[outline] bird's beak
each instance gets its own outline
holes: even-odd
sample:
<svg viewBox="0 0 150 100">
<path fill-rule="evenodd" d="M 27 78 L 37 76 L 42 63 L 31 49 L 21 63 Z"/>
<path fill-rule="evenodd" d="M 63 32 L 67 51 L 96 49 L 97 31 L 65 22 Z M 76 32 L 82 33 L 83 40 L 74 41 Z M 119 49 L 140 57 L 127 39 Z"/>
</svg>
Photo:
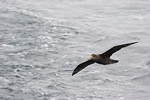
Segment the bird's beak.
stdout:
<svg viewBox="0 0 150 100">
<path fill-rule="evenodd" d="M 92 59 L 92 56 L 91 56 L 87 59 L 90 60 Z"/>
</svg>

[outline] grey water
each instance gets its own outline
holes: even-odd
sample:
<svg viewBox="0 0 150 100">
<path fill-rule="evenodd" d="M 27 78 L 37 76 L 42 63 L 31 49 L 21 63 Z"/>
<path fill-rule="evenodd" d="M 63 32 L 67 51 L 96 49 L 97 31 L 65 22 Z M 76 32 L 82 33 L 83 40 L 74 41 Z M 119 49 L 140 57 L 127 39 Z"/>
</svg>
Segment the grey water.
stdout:
<svg viewBox="0 0 150 100">
<path fill-rule="evenodd" d="M 0 100 L 150 100 L 150 0 L 0 0 Z M 74 76 L 71 75 L 75 67 L 79 64 L 88 59 L 91 53 L 101 53 L 112 47 L 111 46 L 138 41 L 138 43 L 123 49 L 114 54 L 111 58 L 119 59 L 119 63 L 105 66 L 104 65 L 94 64 L 89 66 Z"/>
</svg>

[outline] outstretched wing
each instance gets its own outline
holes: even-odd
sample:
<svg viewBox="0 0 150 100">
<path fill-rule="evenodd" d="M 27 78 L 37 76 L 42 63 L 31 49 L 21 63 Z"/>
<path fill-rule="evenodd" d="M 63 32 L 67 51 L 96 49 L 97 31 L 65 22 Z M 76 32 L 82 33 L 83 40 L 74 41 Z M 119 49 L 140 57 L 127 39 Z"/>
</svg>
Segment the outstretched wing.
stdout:
<svg viewBox="0 0 150 100">
<path fill-rule="evenodd" d="M 89 65 L 95 63 L 93 60 L 90 60 L 86 61 L 78 65 L 74 70 L 72 74 L 72 76 L 80 71 Z"/>
<path fill-rule="evenodd" d="M 100 55 L 107 57 L 109 57 L 114 53 L 122 48 L 126 47 L 133 44 L 137 43 L 138 42 L 133 42 L 131 43 L 124 44 L 116 46 L 115 46 L 110 49 L 102 54 Z"/>
</svg>

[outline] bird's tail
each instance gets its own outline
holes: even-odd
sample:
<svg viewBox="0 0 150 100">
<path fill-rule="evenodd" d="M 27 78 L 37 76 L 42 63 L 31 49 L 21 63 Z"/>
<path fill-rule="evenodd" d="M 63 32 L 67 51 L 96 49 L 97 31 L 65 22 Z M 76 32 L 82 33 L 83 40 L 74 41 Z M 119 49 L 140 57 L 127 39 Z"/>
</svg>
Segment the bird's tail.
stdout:
<svg viewBox="0 0 150 100">
<path fill-rule="evenodd" d="M 111 59 L 111 63 L 116 63 L 120 61 Z"/>
</svg>

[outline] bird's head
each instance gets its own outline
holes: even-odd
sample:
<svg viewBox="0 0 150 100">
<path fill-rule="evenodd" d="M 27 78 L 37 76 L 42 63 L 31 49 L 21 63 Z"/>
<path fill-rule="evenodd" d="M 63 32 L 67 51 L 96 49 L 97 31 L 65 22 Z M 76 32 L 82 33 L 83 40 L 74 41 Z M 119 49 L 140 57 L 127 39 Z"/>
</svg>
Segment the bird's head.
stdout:
<svg viewBox="0 0 150 100">
<path fill-rule="evenodd" d="M 92 60 L 96 59 L 97 56 L 95 54 L 91 54 L 91 55 L 88 59 L 88 60 Z"/>
</svg>

